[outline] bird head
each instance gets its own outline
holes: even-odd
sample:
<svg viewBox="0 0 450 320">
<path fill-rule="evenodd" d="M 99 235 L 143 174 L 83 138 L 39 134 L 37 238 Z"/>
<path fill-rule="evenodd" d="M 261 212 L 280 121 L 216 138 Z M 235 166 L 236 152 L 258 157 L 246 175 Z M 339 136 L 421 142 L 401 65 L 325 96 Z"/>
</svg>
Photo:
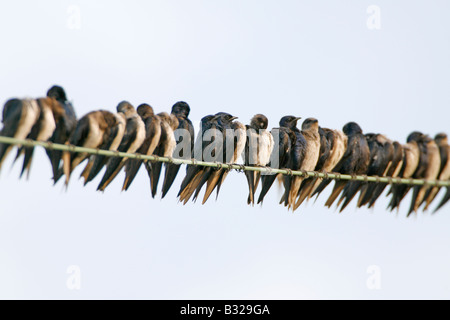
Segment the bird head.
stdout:
<svg viewBox="0 0 450 320">
<path fill-rule="evenodd" d="M 308 118 L 304 120 L 302 124 L 302 130 L 317 130 L 318 132 L 319 127 L 319 123 L 317 119 L 313 118 Z"/>
<path fill-rule="evenodd" d="M 65 102 L 67 99 L 66 94 L 64 90 L 61 86 L 55 85 L 54 84 L 47 92 L 47 97 L 53 98 L 59 101 Z"/>
<path fill-rule="evenodd" d="M 252 128 L 257 129 L 267 129 L 268 125 L 268 118 L 265 116 L 261 114 L 256 114 L 251 120 L 250 125 Z"/>
<path fill-rule="evenodd" d="M 215 115 L 215 119 L 217 120 L 220 125 L 229 124 L 235 120 L 239 118 L 234 116 L 233 116 L 230 114 L 224 112 L 220 112 Z"/>
<path fill-rule="evenodd" d="M 188 118 L 186 117 L 188 117 L 190 113 L 190 109 L 189 105 L 185 102 L 183 101 L 179 101 L 173 105 L 171 113 L 178 117 Z"/>
<path fill-rule="evenodd" d="M 127 101 L 123 101 L 119 103 L 117 107 L 117 112 L 125 114 L 125 117 L 128 118 L 137 113 L 136 112 L 136 111 L 132 105 Z"/>
<path fill-rule="evenodd" d="M 354 122 L 350 122 L 345 125 L 344 124 L 343 130 L 344 134 L 345 134 L 348 136 L 354 134 L 362 134 L 362 130 L 360 126 L 356 123 Z"/>
<path fill-rule="evenodd" d="M 416 142 L 422 139 L 423 135 L 424 137 L 423 133 L 422 133 L 418 131 L 413 131 L 415 132 L 410 133 L 407 138 L 407 142 L 410 143 L 408 142 L 416 141 Z"/>
<path fill-rule="evenodd" d="M 143 119 L 145 119 L 149 117 L 154 115 L 154 111 L 152 107 L 149 105 L 145 103 L 143 103 L 137 107 L 137 112 L 139 116 Z"/>
<path fill-rule="evenodd" d="M 434 139 L 439 146 L 448 144 L 448 138 L 446 133 L 438 133 L 435 137 L 435 139 Z"/>
<path fill-rule="evenodd" d="M 279 123 L 280 127 L 292 128 L 296 128 L 297 127 L 297 123 L 301 118 L 302 117 L 297 117 L 289 115 L 290 116 L 285 116 L 282 118 L 281 119 Z"/>
</svg>

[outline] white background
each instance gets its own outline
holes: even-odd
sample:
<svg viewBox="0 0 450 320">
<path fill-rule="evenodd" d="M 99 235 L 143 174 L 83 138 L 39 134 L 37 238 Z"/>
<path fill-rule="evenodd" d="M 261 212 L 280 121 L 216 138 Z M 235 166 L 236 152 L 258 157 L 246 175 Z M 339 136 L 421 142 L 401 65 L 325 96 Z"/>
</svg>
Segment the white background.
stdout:
<svg viewBox="0 0 450 320">
<path fill-rule="evenodd" d="M 448 132 L 450 96 L 450 5 L 448 1 L 166 1 L 74 1 L 5 1 L 0 4 L 0 104 L 12 97 L 40 97 L 53 84 L 63 85 L 79 116 L 96 109 L 114 110 L 119 101 L 126 99 L 136 106 L 144 102 L 151 104 L 157 112 L 169 111 L 176 101 L 185 100 L 192 106 L 191 119 L 198 122 L 205 114 L 227 111 L 247 124 L 254 113 L 265 113 L 274 127 L 282 116 L 289 114 L 317 118 L 323 127 L 340 128 L 348 121 L 357 121 L 365 132 L 380 132 L 403 143 L 411 131 L 420 130 L 433 136 L 440 131 Z M 30 180 L 19 180 L 19 163 L 10 171 L 12 154 L 5 163 L 0 178 L 0 298 L 50 298 L 69 299 L 88 298 L 203 299 L 307 299 L 450 298 L 450 225 L 449 204 L 436 215 L 427 214 L 405 219 L 409 196 L 398 214 L 386 212 L 387 199 L 382 195 L 374 210 L 356 210 L 353 202 L 343 214 L 323 208 L 329 189 L 314 204 L 309 203 L 293 214 L 277 204 L 281 192 L 273 187 L 262 207 L 247 207 L 247 182 L 242 174 L 232 173 L 228 177 L 217 202 L 212 199 L 204 206 L 198 203 L 183 206 L 175 200 L 182 173 L 165 199 L 151 199 L 147 174 L 142 170 L 127 194 L 120 192 L 123 174 L 116 178 L 104 194 L 94 191 L 101 177 L 85 188 L 76 178 L 82 169 L 76 170 L 67 193 L 60 184 L 52 187 L 49 160 L 40 148 L 35 154 Z M 367 24 L 369 5 L 378 5 L 381 16 L 381 30 L 369 30 Z M 67 268 L 72 265 L 79 266 L 81 273 L 81 290 L 69 290 Z M 367 267 L 377 265 L 381 271 L 381 289 L 369 290 Z"/>
</svg>

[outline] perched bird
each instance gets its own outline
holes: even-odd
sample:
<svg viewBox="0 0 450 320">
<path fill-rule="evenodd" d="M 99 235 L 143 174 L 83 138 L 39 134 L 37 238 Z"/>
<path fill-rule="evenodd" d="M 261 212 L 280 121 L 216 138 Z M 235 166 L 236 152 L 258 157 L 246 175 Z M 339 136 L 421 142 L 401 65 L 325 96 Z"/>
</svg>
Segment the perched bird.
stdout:
<svg viewBox="0 0 450 320">
<path fill-rule="evenodd" d="M 125 133 L 126 125 L 127 122 L 125 112 L 119 112 L 114 114 L 116 118 L 116 122 L 111 126 L 106 129 L 103 135 L 102 142 L 98 148 L 102 150 L 117 151 Z M 106 164 L 109 159 L 107 156 L 101 155 L 91 155 L 87 164 L 80 177 L 82 177 L 85 179 L 84 184 L 85 186 L 95 178 L 101 170 Z"/>
<path fill-rule="evenodd" d="M 270 159 L 272 159 L 268 166 L 273 168 L 288 169 L 293 147 L 296 140 L 297 122 L 302 118 L 293 116 L 285 116 L 280 120 L 278 128 L 274 128 L 270 131 L 275 143 Z M 262 203 L 267 193 L 270 189 L 278 175 L 274 174 L 270 175 L 263 175 L 261 178 L 262 189 L 258 199 L 258 204 Z M 273 161 L 278 160 L 278 164 L 273 163 Z"/>
<path fill-rule="evenodd" d="M 197 137 L 194 147 L 194 158 L 199 161 L 203 161 L 205 156 L 208 157 L 207 160 L 216 161 L 221 153 L 221 149 L 223 146 L 222 140 L 216 141 L 219 137 L 222 138 L 223 136 L 222 132 L 218 130 L 218 120 L 220 116 L 216 115 L 207 115 L 201 119 L 200 128 L 200 133 Z M 194 192 L 207 168 L 202 166 L 188 165 L 186 171 L 186 175 L 183 180 L 178 195 L 179 201 L 186 204 Z"/>
<path fill-rule="evenodd" d="M 179 124 L 177 130 L 186 130 L 182 133 L 189 133 L 190 141 L 183 141 L 186 145 L 190 146 L 189 154 L 185 154 L 189 150 L 181 150 L 181 153 L 178 155 L 183 159 L 189 159 L 193 158 L 195 136 L 193 124 L 189 118 L 190 111 L 190 107 L 186 102 L 180 101 L 173 105 L 171 113 L 173 115 L 177 118 Z M 171 187 L 176 177 L 178 172 L 181 165 L 170 163 L 166 163 L 166 167 L 164 180 L 162 190 L 162 198 L 164 198 Z M 175 132 L 181 133 L 177 131 Z"/>
<path fill-rule="evenodd" d="M 321 143 L 321 138 L 319 132 L 319 127 L 318 120 L 314 118 L 307 118 L 302 124 L 302 130 L 301 132 L 307 142 L 305 155 L 301 165 L 301 169 L 307 171 L 313 171 L 316 167 L 319 160 L 320 155 Z M 301 185 L 306 182 L 303 177 L 294 177 L 295 181 L 299 184 L 298 187 L 294 183 L 291 189 L 293 191 L 292 196 L 293 196 L 292 200 L 291 207 L 295 210 L 301 205 L 302 201 L 298 201 L 297 199 L 300 195 L 300 191 Z"/>
<path fill-rule="evenodd" d="M 348 122 L 343 128 L 343 132 L 348 138 L 346 151 L 342 158 L 332 171 L 338 173 L 351 175 L 364 174 L 367 172 L 370 160 L 370 152 L 366 138 L 363 134 L 362 130 L 358 124 L 354 122 Z M 338 180 L 335 183 L 333 190 L 325 205 L 325 206 L 330 207 L 343 190 L 348 181 Z M 330 180 L 324 180 L 316 189 L 315 193 L 319 193 L 329 184 Z"/>
<path fill-rule="evenodd" d="M 54 84 L 47 92 L 47 97 L 53 98 L 60 103 L 64 110 L 64 114 L 60 117 L 59 122 L 56 118 L 56 128 L 52 136 L 48 141 L 53 143 L 60 144 L 65 144 L 69 139 L 72 134 L 75 130 L 77 123 L 77 119 L 75 111 L 70 101 L 68 101 L 65 90 L 60 86 Z M 53 180 L 55 181 L 59 171 L 62 155 L 62 151 L 58 150 L 54 150 L 46 149 L 46 152 L 50 160 L 52 168 L 53 176 Z"/>
<path fill-rule="evenodd" d="M 75 129 L 68 142 L 71 145 L 89 148 L 98 148 L 108 139 L 110 130 L 120 124 L 121 119 L 109 111 L 103 110 L 99 110 L 88 113 L 78 121 Z M 71 174 L 78 165 L 90 156 L 86 153 L 71 153 L 66 151 L 62 153 L 63 167 L 58 170 L 58 173 L 55 177 L 55 183 L 60 179 L 62 175 L 66 176 L 65 184 L 68 185 Z"/>
<path fill-rule="evenodd" d="M 236 163 L 237 161 L 242 155 L 244 151 L 246 143 L 246 127 L 241 123 L 235 120 L 238 118 L 225 113 L 219 113 L 219 125 L 221 124 L 224 129 L 223 161 L 228 164 Z M 211 173 L 207 181 L 207 185 L 202 203 L 205 204 L 213 191 L 217 188 L 216 199 L 217 199 L 221 186 L 223 183 L 230 170 L 221 168 L 209 168 Z M 200 183 L 198 187 L 194 196 L 195 200 L 201 187 Z M 232 129 L 228 131 L 225 129 Z"/>
<path fill-rule="evenodd" d="M 400 171 L 397 176 L 399 177 L 407 179 L 411 178 L 416 171 L 419 165 L 420 157 L 419 142 L 423 134 L 419 132 L 412 132 L 407 138 L 407 143 L 402 146 L 403 153 L 403 157 L 402 166 Z M 390 202 L 388 207 L 391 211 L 399 207 L 401 202 L 411 188 L 409 185 L 403 184 L 399 184 L 395 185 L 392 185 L 388 194 L 392 194 Z"/>
<path fill-rule="evenodd" d="M 434 139 L 439 148 L 440 154 L 441 164 L 438 176 L 439 180 L 445 181 L 450 179 L 450 147 L 448 143 L 448 139 L 447 134 L 443 133 L 438 133 Z M 437 195 L 440 190 L 440 187 L 433 187 L 428 190 L 426 196 L 425 194 L 424 200 L 425 204 L 424 211 L 426 211 Z"/>
<path fill-rule="evenodd" d="M 227 141 L 226 134 L 227 130 L 231 130 L 231 124 L 235 117 L 233 117 L 229 114 L 220 112 L 214 116 L 215 121 L 213 127 L 209 131 L 211 136 L 209 140 L 213 142 L 207 146 L 203 152 L 204 160 L 222 163 L 226 161 L 226 155 L 227 157 L 226 148 Z M 210 177 L 214 176 L 218 177 L 217 171 L 220 169 L 216 168 L 211 168 L 207 167 L 198 174 L 185 195 L 184 203 L 192 197 L 193 201 L 196 201 L 204 185 L 208 182 Z"/>
<path fill-rule="evenodd" d="M 5 104 L 3 110 L 2 119 L 3 127 L 0 133 L 3 136 L 24 140 L 29 135 L 33 127 L 40 117 L 40 108 L 36 99 L 10 99 Z M 0 169 L 4 160 L 14 145 L 0 143 Z"/>
<path fill-rule="evenodd" d="M 296 126 L 297 122 L 295 121 L 290 128 L 294 132 L 295 138 L 292 143 L 291 151 L 289 155 L 289 160 L 287 166 L 288 169 L 294 170 L 298 170 L 302 169 L 303 162 L 306 156 L 308 143 L 305 137 L 302 133 Z M 283 177 L 283 182 L 285 191 L 280 201 L 280 204 L 284 203 L 284 205 L 290 208 L 294 206 L 295 202 L 302 180 L 302 178 L 298 176 L 289 176 L 287 175 Z M 319 139 L 318 128 L 316 128 L 317 135 L 318 141 Z"/>
<path fill-rule="evenodd" d="M 39 119 L 36 121 L 27 137 L 28 139 L 38 141 L 47 141 L 53 134 L 56 128 L 56 123 L 60 122 L 65 112 L 61 104 L 53 98 L 46 97 L 46 98 L 35 99 L 39 107 Z M 34 147 L 27 147 L 22 146 L 18 150 L 16 157 L 14 161 L 18 160 L 23 153 L 24 157 L 20 178 L 26 170 L 29 177 L 31 163 L 34 151 Z"/>
<path fill-rule="evenodd" d="M 371 133 L 366 135 L 370 152 L 370 162 L 367 174 L 369 176 L 386 176 L 393 163 L 395 150 L 393 142 L 385 136 L 381 134 L 375 134 Z M 357 206 L 361 207 L 370 201 L 376 188 L 378 187 L 378 183 L 368 182 L 359 182 L 361 191 Z"/>
<path fill-rule="evenodd" d="M 243 156 L 244 160 L 244 165 L 249 166 L 256 166 L 265 167 L 270 161 L 271 154 L 274 147 L 274 140 L 272 135 L 267 131 L 268 123 L 267 117 L 261 114 L 257 114 L 251 119 L 250 124 L 246 126 L 247 134 L 247 140 Z M 247 203 L 253 205 L 254 203 L 254 197 L 255 191 L 260 181 L 261 173 L 252 171 L 245 171 L 246 176 L 249 188 L 249 194 Z"/>
<path fill-rule="evenodd" d="M 157 115 L 155 115 L 153 109 L 150 105 L 146 104 L 141 104 L 137 109 L 138 114 L 144 122 L 145 126 L 146 134 L 145 140 L 141 146 L 137 151 L 137 153 L 147 155 L 152 155 L 159 143 L 161 135 L 161 118 Z M 131 184 L 140 168 L 141 164 L 146 161 L 138 159 L 127 159 L 125 166 L 125 171 L 126 175 L 123 186 L 122 190 L 127 190 Z"/>
<path fill-rule="evenodd" d="M 424 134 L 419 144 L 420 156 L 420 160 L 418 168 L 412 177 L 419 179 L 433 180 L 438 177 L 441 165 L 441 161 L 439 148 L 435 141 L 428 136 Z M 424 199 L 426 193 L 430 187 L 429 185 L 425 185 L 421 186 L 413 186 L 413 194 L 410 208 L 407 215 L 408 216 L 413 212 L 417 212 L 419 207 Z"/>
<path fill-rule="evenodd" d="M 242 124 L 232 122 L 238 118 L 226 113 L 220 112 L 215 115 L 216 123 L 213 130 L 214 142 L 214 148 L 209 161 L 224 163 L 230 163 L 234 161 L 233 158 L 237 152 L 237 148 L 243 149 L 245 141 L 245 128 Z M 206 202 L 210 195 L 217 186 L 220 190 L 220 185 L 226 174 L 222 168 L 215 168 L 209 167 L 204 170 L 199 178 L 194 183 L 191 188 L 195 188 L 195 192 L 193 196 L 193 201 L 195 201 L 205 183 L 208 185 L 204 195 L 203 204 Z M 241 140 L 241 146 L 237 146 L 237 140 Z M 238 133 L 239 138 L 234 134 Z M 209 152 L 205 154 L 209 156 Z"/>
<path fill-rule="evenodd" d="M 141 146 L 144 141 L 146 133 L 145 130 L 145 125 L 141 118 L 137 113 L 134 107 L 128 101 L 121 101 L 117 107 L 117 112 L 125 114 L 126 123 L 125 132 L 118 149 L 119 152 L 132 153 L 136 152 Z M 108 160 L 106 167 L 106 171 L 100 183 L 97 188 L 98 191 L 104 191 L 105 189 L 117 175 L 126 162 L 127 158 L 113 157 Z"/>
<path fill-rule="evenodd" d="M 317 171 L 328 172 L 332 170 L 342 157 L 345 151 L 347 142 L 347 138 L 342 131 L 319 127 L 319 133 L 321 137 L 321 144 L 319 160 L 314 170 Z M 322 180 L 322 178 L 309 178 L 302 183 L 296 205 L 300 206 L 304 200 L 310 197 Z"/>
<path fill-rule="evenodd" d="M 176 147 L 176 143 L 174 131 L 178 127 L 179 123 L 177 117 L 172 114 L 168 115 L 170 114 L 163 112 L 158 114 L 158 115 L 161 120 L 161 131 L 160 140 L 154 152 L 155 155 L 165 157 L 172 157 L 174 151 Z M 155 162 L 150 165 L 147 161 L 145 164 L 150 178 L 151 186 L 151 191 L 153 199 L 156 196 L 158 183 L 159 181 L 162 164 L 161 162 Z"/>
<path fill-rule="evenodd" d="M 403 150 L 403 146 L 397 141 L 392 142 L 393 150 L 393 157 L 391 162 L 386 171 L 385 176 L 394 178 L 398 177 L 402 168 L 403 164 L 405 151 Z M 374 206 L 376 201 L 383 192 L 387 185 L 386 183 L 378 183 L 374 185 L 373 190 L 368 190 L 362 201 L 361 206 L 366 205 L 370 208 Z"/>
</svg>

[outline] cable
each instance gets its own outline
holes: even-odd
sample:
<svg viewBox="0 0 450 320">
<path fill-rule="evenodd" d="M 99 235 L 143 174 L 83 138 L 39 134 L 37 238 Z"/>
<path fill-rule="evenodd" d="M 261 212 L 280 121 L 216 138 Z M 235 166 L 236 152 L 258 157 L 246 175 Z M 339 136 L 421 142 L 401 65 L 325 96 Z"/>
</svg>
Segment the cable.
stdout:
<svg viewBox="0 0 450 320">
<path fill-rule="evenodd" d="M 30 147 L 40 146 L 46 149 L 90 154 L 95 155 L 102 155 L 108 157 L 116 157 L 145 160 L 149 161 L 167 163 L 179 164 L 196 165 L 200 166 L 221 168 L 240 171 L 251 171 L 269 174 L 278 174 L 298 176 L 309 178 L 319 178 L 339 180 L 350 180 L 390 184 L 423 185 L 427 185 L 439 187 L 450 187 L 450 181 L 399 178 L 358 175 L 348 175 L 330 172 L 302 171 L 296 171 L 288 169 L 277 169 L 273 168 L 245 166 L 238 164 L 229 164 L 213 162 L 206 162 L 193 159 L 183 159 L 171 158 L 133 153 L 126 153 L 122 152 L 87 148 L 64 144 L 57 144 L 49 142 L 30 140 L 31 139 L 24 140 L 8 137 L 0 136 L 0 143 Z"/>
</svg>

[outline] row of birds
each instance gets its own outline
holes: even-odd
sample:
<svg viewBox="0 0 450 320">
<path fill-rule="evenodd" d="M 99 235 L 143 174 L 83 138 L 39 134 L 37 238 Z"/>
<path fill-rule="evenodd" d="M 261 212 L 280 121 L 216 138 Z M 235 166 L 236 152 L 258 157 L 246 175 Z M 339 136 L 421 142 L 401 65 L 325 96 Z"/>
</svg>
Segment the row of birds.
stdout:
<svg viewBox="0 0 450 320">
<path fill-rule="evenodd" d="M 201 118 L 200 133 L 195 141 L 194 127 L 189 119 L 190 107 L 186 102 L 177 102 L 172 108 L 171 114 L 163 112 L 156 115 L 150 105 L 142 104 L 135 109 L 128 101 L 119 102 L 116 113 L 103 110 L 90 112 L 77 120 L 76 113 L 63 88 L 55 85 L 48 90 L 46 97 L 35 99 L 11 99 L 6 102 L 3 111 L 3 127 L 0 134 L 3 136 L 116 151 L 168 157 L 173 156 L 177 145 L 177 129 L 187 133 L 188 154 L 177 153 L 179 157 L 192 158 L 209 153 L 210 160 L 236 164 L 242 156 L 245 165 L 265 167 L 277 167 L 284 169 L 329 172 L 344 174 L 446 180 L 450 180 L 450 147 L 445 133 L 440 133 L 433 139 L 417 131 L 410 134 L 405 144 L 390 140 L 383 134 L 365 134 L 356 122 L 348 122 L 341 131 L 320 127 L 317 119 L 311 118 L 304 120 L 300 130 L 296 125 L 301 118 L 294 116 L 285 116 L 280 120 L 278 128 L 268 131 L 268 118 L 261 114 L 256 114 L 246 126 L 235 120 L 238 118 L 223 112 Z M 151 195 L 156 196 L 163 163 L 116 157 L 46 150 L 50 160 L 55 184 L 64 176 L 66 186 L 74 169 L 86 160 L 86 165 L 81 174 L 85 185 L 90 182 L 106 167 L 105 172 L 96 190 L 103 191 L 124 167 L 125 179 L 122 189 L 127 191 L 142 165 L 147 170 L 150 181 Z M 285 189 L 280 203 L 295 211 L 304 201 L 319 195 L 332 180 L 288 175 L 262 175 L 258 172 L 245 171 L 249 192 L 247 203 L 254 205 L 256 188 L 261 184 L 261 192 L 256 203 L 262 203 L 269 190 L 277 179 Z M 188 165 L 178 195 L 179 201 L 186 204 L 191 198 L 195 201 L 206 184 L 203 204 L 216 189 L 218 195 L 229 169 Z M 357 206 L 373 206 L 388 184 L 369 182 L 336 180 L 331 194 L 325 204 L 330 208 L 340 195 L 337 205 L 341 211 L 360 193 Z M 440 191 L 440 187 L 401 185 L 391 185 L 389 192 L 391 199 L 388 207 L 391 211 L 399 207 L 408 192 L 412 189 L 413 194 L 408 215 L 418 211 L 423 204 L 423 210 L 427 210 Z M 180 165 L 166 162 L 164 179 L 162 185 L 162 197 L 166 196 L 180 170 Z M 19 146 L 14 162 L 24 155 L 21 175 L 29 174 L 34 148 Z M 0 144 L 0 168 L 13 146 L 8 144 Z M 446 187 L 446 193 L 435 210 L 442 207 L 450 198 L 450 188 Z M 233 130 L 230 143 L 228 130 Z M 212 130 L 207 139 L 203 138 Z"/>
</svg>

